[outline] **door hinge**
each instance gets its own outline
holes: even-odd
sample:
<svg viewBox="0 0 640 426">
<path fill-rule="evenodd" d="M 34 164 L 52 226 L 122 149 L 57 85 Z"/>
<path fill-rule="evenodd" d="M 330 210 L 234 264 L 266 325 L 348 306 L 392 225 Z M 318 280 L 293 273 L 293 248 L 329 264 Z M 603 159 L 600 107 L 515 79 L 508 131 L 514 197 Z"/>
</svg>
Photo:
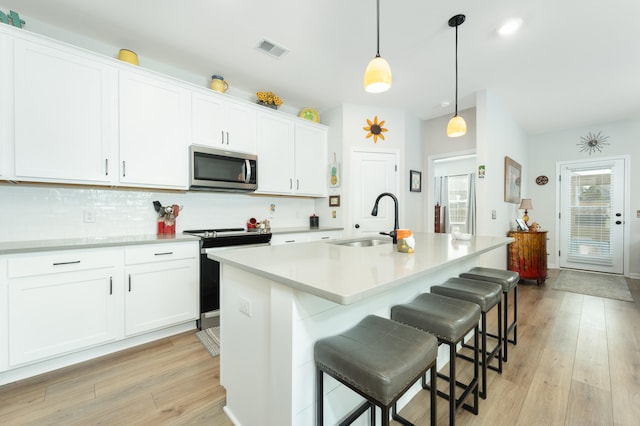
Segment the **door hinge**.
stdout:
<svg viewBox="0 0 640 426">
<path fill-rule="evenodd" d="M 393 167 L 395 168 L 395 172 L 399 171 L 398 170 L 398 166 L 396 165 Z"/>
<path fill-rule="evenodd" d="M 558 252 L 558 257 L 560 257 L 561 253 L 560 249 Z"/>
</svg>

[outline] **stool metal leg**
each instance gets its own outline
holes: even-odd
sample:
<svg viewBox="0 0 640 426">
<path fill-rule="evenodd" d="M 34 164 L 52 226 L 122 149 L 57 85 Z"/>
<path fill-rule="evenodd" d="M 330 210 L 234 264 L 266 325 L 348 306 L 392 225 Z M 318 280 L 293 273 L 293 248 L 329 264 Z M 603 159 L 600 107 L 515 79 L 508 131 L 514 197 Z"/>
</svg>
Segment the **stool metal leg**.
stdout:
<svg viewBox="0 0 640 426">
<path fill-rule="evenodd" d="M 320 368 L 316 368 L 316 425 L 320 426 L 324 425 L 323 420 L 323 373 Z"/>
</svg>

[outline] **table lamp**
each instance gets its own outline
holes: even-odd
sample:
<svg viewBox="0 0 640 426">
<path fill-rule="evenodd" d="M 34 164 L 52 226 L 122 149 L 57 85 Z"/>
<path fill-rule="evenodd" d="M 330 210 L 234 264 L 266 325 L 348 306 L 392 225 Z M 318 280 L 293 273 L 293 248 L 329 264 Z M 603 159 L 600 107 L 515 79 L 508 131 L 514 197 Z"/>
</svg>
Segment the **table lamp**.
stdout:
<svg viewBox="0 0 640 426">
<path fill-rule="evenodd" d="M 524 222 L 528 225 L 528 219 L 529 221 L 528 212 L 529 209 L 533 209 L 531 199 L 525 198 L 523 198 L 519 207 L 520 210 L 524 209 L 524 215 L 522 218 Z"/>
</svg>

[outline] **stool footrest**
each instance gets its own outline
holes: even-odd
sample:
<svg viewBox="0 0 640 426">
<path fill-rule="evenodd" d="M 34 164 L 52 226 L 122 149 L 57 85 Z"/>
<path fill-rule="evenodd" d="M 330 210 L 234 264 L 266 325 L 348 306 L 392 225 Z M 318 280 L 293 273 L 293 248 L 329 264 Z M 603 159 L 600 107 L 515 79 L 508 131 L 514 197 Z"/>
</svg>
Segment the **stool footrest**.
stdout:
<svg viewBox="0 0 640 426">
<path fill-rule="evenodd" d="M 479 384 L 477 378 L 473 378 L 468 385 L 463 383 L 456 380 L 456 385 L 459 387 L 464 389 L 460 397 L 456 399 L 454 395 L 455 406 L 457 410 L 460 407 L 462 407 L 468 411 L 472 412 L 474 415 L 478 415 L 478 408 L 477 403 L 475 407 L 470 405 L 465 402 L 466 398 L 477 388 Z M 450 396 L 446 393 L 439 390 L 436 390 L 437 395 L 448 401 L 452 401 L 451 400 Z M 448 381 L 451 379 L 446 375 L 441 373 L 437 373 L 438 377 Z M 423 389 L 427 390 L 431 390 L 431 386 L 427 384 L 423 381 Z"/>
<path fill-rule="evenodd" d="M 372 421 L 375 421 L 375 405 L 369 401 L 365 401 L 339 423 L 338 426 L 346 426 L 351 424 L 365 412 L 369 410 L 369 409 L 373 410 L 371 417 Z"/>
</svg>

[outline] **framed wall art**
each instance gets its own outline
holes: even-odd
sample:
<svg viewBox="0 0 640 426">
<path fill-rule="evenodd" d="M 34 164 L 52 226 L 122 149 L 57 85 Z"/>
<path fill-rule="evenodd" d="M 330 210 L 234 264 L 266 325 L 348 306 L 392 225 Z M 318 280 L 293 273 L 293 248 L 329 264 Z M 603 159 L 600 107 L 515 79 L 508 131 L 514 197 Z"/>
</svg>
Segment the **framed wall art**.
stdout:
<svg viewBox="0 0 640 426">
<path fill-rule="evenodd" d="M 410 170 L 410 191 L 413 192 L 421 192 L 421 173 L 420 171 Z"/>
<path fill-rule="evenodd" d="M 521 165 L 505 155 L 504 185 L 504 201 L 511 203 L 519 203 L 521 195 Z"/>
<path fill-rule="evenodd" d="M 332 207 L 339 207 L 340 205 L 340 196 L 338 195 L 333 195 L 329 196 L 329 206 Z"/>
</svg>

